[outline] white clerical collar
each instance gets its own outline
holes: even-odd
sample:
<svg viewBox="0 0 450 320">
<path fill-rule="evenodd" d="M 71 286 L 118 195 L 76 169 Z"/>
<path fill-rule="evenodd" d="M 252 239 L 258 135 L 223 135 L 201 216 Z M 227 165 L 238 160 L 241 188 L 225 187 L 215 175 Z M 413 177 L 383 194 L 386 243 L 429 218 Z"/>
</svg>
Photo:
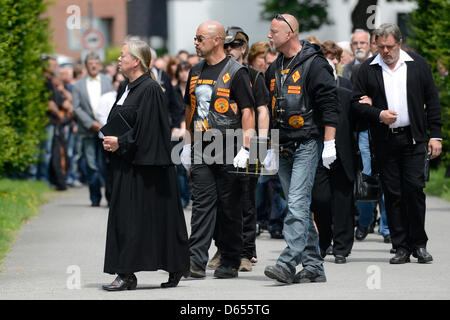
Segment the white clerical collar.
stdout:
<svg viewBox="0 0 450 320">
<path fill-rule="evenodd" d="M 412 57 L 405 51 L 401 49 L 400 50 L 400 54 L 399 59 L 396 65 L 396 67 L 407 61 L 414 61 Z M 370 64 L 371 65 L 379 64 L 379 65 L 383 67 L 383 66 L 388 67 L 382 59 L 381 54 L 377 54 L 377 55 Z"/>
</svg>

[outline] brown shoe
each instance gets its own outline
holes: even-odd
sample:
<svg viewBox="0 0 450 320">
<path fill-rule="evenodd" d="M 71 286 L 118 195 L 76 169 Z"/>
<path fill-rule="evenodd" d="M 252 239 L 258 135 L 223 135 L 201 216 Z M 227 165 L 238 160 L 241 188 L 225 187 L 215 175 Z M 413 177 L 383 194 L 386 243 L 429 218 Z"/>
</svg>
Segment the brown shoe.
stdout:
<svg viewBox="0 0 450 320">
<path fill-rule="evenodd" d="M 207 266 L 211 269 L 215 270 L 216 269 L 220 266 L 220 262 L 221 254 L 219 250 L 217 250 L 213 257 L 210 261 Z"/>
<path fill-rule="evenodd" d="M 252 264 L 249 259 L 245 258 L 242 258 L 241 261 L 240 268 L 239 266 L 239 271 L 252 271 Z"/>
</svg>

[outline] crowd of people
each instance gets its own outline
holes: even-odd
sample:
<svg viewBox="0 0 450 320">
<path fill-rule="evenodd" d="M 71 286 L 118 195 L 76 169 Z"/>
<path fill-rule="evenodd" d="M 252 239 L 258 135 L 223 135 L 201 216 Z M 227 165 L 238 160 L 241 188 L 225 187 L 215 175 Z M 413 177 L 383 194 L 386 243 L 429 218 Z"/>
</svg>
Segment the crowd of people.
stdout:
<svg viewBox="0 0 450 320">
<path fill-rule="evenodd" d="M 61 190 L 88 183 L 91 205 L 100 206 L 103 186 L 110 211 L 105 259 L 105 272 L 118 275 L 115 281 L 103 288 L 110 291 L 135 289 L 137 282 L 134 272 L 164 269 L 170 273 L 168 282 L 162 287 L 176 287 L 183 275 L 203 279 L 207 267 L 214 269 L 216 278 L 236 278 L 239 272 L 252 271 L 252 265 L 258 262 L 256 238 L 268 230 L 272 239 L 285 239 L 286 245 L 275 265 L 267 266 L 264 272 L 267 277 L 285 283 L 325 282 L 324 256 L 335 256 L 335 263 L 346 263 L 355 239 L 360 242 L 377 229 L 393 255 L 390 264 L 402 264 L 410 261 L 411 254 L 421 263 L 431 262 L 433 258 L 426 249 L 424 175 L 424 164 L 428 156 L 435 159 L 441 153 L 442 126 L 439 102 L 429 66 L 421 56 L 403 45 L 398 25 L 384 24 L 371 32 L 357 28 L 347 42 L 321 41 L 314 37 L 299 41 L 297 20 L 291 15 L 281 14 L 272 19 L 267 41 L 251 41 L 245 30 L 236 26 L 225 27 L 214 20 L 200 24 L 194 38 L 196 55 L 181 49 L 175 57 L 167 54 L 160 57 L 141 40 L 131 39 L 124 43 L 119 61 L 103 68 L 99 56 L 93 53 L 86 56 L 83 67 L 57 66 L 55 58 L 47 57 L 46 83 L 50 92 L 48 135 L 42 146 L 44 160 L 30 171 L 35 178 L 41 177 Z M 264 167 L 276 173 L 268 175 L 235 174 L 234 169 L 248 167 L 250 142 L 257 136 L 259 141 L 271 141 L 271 129 L 279 132 L 279 144 L 267 144 L 267 153 L 259 160 Z M 357 201 L 353 195 L 357 172 L 380 178 L 383 192 L 375 201 Z M 212 162 L 199 160 L 215 141 L 202 137 L 214 130 L 226 136 L 229 129 L 242 129 L 242 136 L 216 153 Z M 132 126 L 127 133 L 104 137 L 100 129 L 120 113 Z M 188 239 L 182 212 L 188 206 L 192 207 L 191 232 Z M 218 252 L 210 259 L 208 254 L 213 238 Z M 172 171 L 174 149 L 181 159 Z M 225 159 L 227 151 L 233 154 L 231 163 Z M 430 129 L 429 142 L 425 129 Z M 298 264 L 304 269 L 296 273 Z"/>
</svg>

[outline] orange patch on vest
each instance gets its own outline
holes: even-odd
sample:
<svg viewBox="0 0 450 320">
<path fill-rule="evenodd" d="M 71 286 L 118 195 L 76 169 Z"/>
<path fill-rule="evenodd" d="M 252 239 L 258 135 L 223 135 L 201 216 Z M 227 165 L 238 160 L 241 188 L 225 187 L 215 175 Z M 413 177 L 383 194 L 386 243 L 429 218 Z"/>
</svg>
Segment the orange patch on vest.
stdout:
<svg viewBox="0 0 450 320">
<path fill-rule="evenodd" d="M 273 91 L 275 87 L 275 82 L 276 80 L 275 79 L 271 79 L 270 84 L 270 91 Z"/>
<path fill-rule="evenodd" d="M 230 76 L 228 72 L 222 77 L 222 79 L 225 85 L 230 79 Z"/>
<path fill-rule="evenodd" d="M 223 98 L 219 98 L 215 101 L 214 106 L 215 110 L 220 113 L 225 113 L 228 111 L 229 107 L 229 103 L 227 99 Z"/>
<path fill-rule="evenodd" d="M 288 86 L 288 94 L 298 94 L 298 96 L 301 92 L 301 87 L 299 86 Z"/>
<path fill-rule="evenodd" d="M 237 103 L 231 103 L 230 106 L 235 115 L 237 115 L 238 112 L 238 108 Z"/>
<path fill-rule="evenodd" d="M 230 89 L 222 88 L 218 88 L 217 91 L 217 96 L 221 96 L 224 97 L 229 98 L 230 94 Z"/>
<path fill-rule="evenodd" d="M 274 110 L 276 102 L 276 98 L 274 95 L 272 98 L 272 105 L 271 103 L 272 111 L 272 116 L 274 116 Z"/>
<path fill-rule="evenodd" d="M 301 76 L 300 75 L 299 71 L 297 70 L 292 76 L 292 78 L 295 84 L 298 80 L 299 80 Z"/>
<path fill-rule="evenodd" d="M 304 118 L 299 115 L 294 115 L 289 118 L 289 125 L 292 127 L 297 128 L 301 128 L 304 124 Z"/>
</svg>

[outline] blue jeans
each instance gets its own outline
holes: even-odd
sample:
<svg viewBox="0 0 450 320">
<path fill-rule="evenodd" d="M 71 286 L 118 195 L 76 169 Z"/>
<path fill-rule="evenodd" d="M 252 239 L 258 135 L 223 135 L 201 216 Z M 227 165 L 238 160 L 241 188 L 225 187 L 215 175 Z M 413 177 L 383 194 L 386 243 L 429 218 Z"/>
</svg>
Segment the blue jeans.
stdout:
<svg viewBox="0 0 450 320">
<path fill-rule="evenodd" d="M 92 138 L 82 138 L 82 147 L 83 153 L 86 159 L 88 178 L 90 198 L 91 202 L 94 204 L 100 203 L 102 196 L 101 192 L 101 188 L 103 184 L 105 179 L 104 170 L 104 163 L 102 151 L 102 141 L 97 137 Z"/>
<path fill-rule="evenodd" d="M 72 129 L 69 124 L 66 129 L 68 129 L 66 138 L 67 144 L 67 154 L 69 166 L 67 174 L 67 181 L 66 179 L 67 184 L 71 184 L 75 182 L 75 181 L 79 181 L 78 164 L 81 155 L 80 154 L 77 146 L 79 138 L 77 133 L 72 132 Z"/>
<path fill-rule="evenodd" d="M 284 224 L 283 233 L 287 246 L 283 251 L 278 259 L 277 264 L 294 274 L 296 270 L 296 266 L 302 263 L 304 268 L 316 274 L 324 275 L 323 260 L 320 254 L 319 245 L 319 238 L 314 225 L 310 209 L 311 197 L 315 174 L 319 159 L 319 155 L 322 143 L 316 139 L 311 139 L 298 146 L 293 156 L 289 158 L 280 158 L 279 167 L 279 177 L 285 195 L 287 195 L 288 207 L 288 212 L 284 220 Z"/>
<path fill-rule="evenodd" d="M 189 204 L 190 198 L 190 192 L 188 179 L 186 169 L 182 166 L 184 165 L 177 165 L 176 168 L 177 176 L 179 184 L 180 192 L 181 199 L 183 207 L 187 206 Z"/>
<path fill-rule="evenodd" d="M 50 123 L 45 127 L 46 137 L 42 142 L 40 148 L 40 152 L 38 162 L 30 167 L 29 172 L 30 176 L 30 180 L 42 180 L 50 184 L 50 166 L 52 146 L 55 129 L 56 126 Z"/>
<path fill-rule="evenodd" d="M 281 184 L 278 176 L 262 176 L 259 177 L 256 189 L 256 198 L 257 220 L 258 224 L 268 225 L 269 232 L 282 231 L 283 227 L 284 214 L 287 207 L 287 203 L 281 196 Z M 269 216 L 267 216 L 268 207 L 270 210 Z"/>
<path fill-rule="evenodd" d="M 363 168 L 362 173 L 367 175 L 371 175 L 371 156 L 369 142 L 368 131 L 363 131 L 359 133 L 359 147 L 363 164 Z M 357 207 L 359 212 L 358 223 L 359 226 L 365 228 L 369 226 L 372 221 L 374 217 L 374 210 L 377 203 L 369 202 L 363 202 L 357 201 Z M 389 234 L 389 231 L 387 223 L 386 212 L 384 202 L 384 194 L 382 200 L 380 204 L 381 211 L 380 228 L 380 233 L 384 236 Z"/>
<path fill-rule="evenodd" d="M 177 176 L 179 187 L 181 199 L 183 207 L 186 207 L 189 203 L 191 196 L 190 191 L 189 180 L 190 180 L 187 175 L 187 171 L 186 170 L 182 164 L 177 164 L 176 167 Z M 171 144 L 172 149 L 180 142 L 178 141 L 173 140 L 172 139 Z"/>
</svg>

